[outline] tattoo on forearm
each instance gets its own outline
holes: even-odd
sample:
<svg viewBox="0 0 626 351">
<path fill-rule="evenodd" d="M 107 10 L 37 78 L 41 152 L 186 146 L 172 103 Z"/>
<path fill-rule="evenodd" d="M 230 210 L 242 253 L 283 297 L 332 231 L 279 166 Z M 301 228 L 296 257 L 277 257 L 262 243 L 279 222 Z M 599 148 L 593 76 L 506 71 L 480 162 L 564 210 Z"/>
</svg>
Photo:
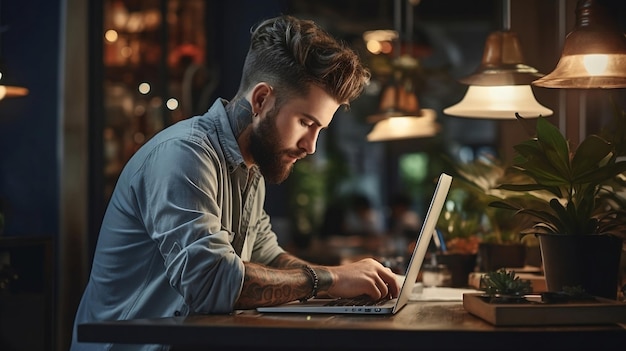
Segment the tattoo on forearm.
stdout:
<svg viewBox="0 0 626 351">
<path fill-rule="evenodd" d="M 331 273 L 326 267 L 311 264 L 294 256 L 285 253 L 278 256 L 271 262 L 269 267 L 251 263 L 246 263 L 243 287 L 240 296 L 235 305 L 235 309 L 249 309 L 261 306 L 275 305 L 299 299 L 309 295 L 312 289 L 311 278 L 302 267 L 306 265 L 311 265 L 317 274 L 319 282 L 318 291 L 321 294 L 327 293 L 333 282 Z"/>
<path fill-rule="evenodd" d="M 327 292 L 332 285 L 333 281 L 332 276 L 326 267 L 312 264 L 296 257 L 290 254 L 284 253 L 279 255 L 269 264 L 273 267 L 282 268 L 292 268 L 301 267 L 305 265 L 309 265 L 314 268 L 318 276 L 319 283 L 318 288 L 318 293 L 323 293 Z"/>
<path fill-rule="evenodd" d="M 295 300 L 306 296 L 311 290 L 309 279 L 304 271 L 300 269 L 275 269 L 253 264 L 247 263 L 242 292 L 238 300 L 235 305 L 235 309 L 250 309 L 258 306 L 275 305 Z"/>
</svg>

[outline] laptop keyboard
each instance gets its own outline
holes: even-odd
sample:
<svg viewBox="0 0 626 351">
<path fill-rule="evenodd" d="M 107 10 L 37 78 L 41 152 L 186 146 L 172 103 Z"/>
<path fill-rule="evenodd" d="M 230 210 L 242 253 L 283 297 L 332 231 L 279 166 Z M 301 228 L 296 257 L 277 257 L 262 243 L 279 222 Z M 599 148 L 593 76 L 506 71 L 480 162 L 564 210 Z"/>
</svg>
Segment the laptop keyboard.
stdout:
<svg viewBox="0 0 626 351">
<path fill-rule="evenodd" d="M 373 300 L 367 296 L 358 296 L 360 297 L 348 298 L 342 298 L 335 300 L 329 302 L 324 305 L 329 306 L 377 306 L 383 304 L 390 299 L 387 297 L 380 300 Z"/>
</svg>

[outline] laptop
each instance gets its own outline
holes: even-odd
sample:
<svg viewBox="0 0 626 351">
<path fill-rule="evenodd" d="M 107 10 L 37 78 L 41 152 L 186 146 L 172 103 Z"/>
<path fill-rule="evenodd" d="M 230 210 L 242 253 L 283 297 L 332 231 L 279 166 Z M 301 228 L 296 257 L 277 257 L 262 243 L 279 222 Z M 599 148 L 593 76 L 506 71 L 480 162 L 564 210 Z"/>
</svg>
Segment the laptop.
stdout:
<svg viewBox="0 0 626 351">
<path fill-rule="evenodd" d="M 404 278 L 400 292 L 397 298 L 360 304 L 355 304 L 354 299 L 342 298 L 315 298 L 305 302 L 295 301 L 275 306 L 259 307 L 255 310 L 261 312 L 319 313 L 344 314 L 394 314 L 406 305 L 411 294 L 431 240 L 436 229 L 436 225 L 446 199 L 452 180 L 450 175 L 443 173 L 440 176 L 421 229 Z"/>
</svg>

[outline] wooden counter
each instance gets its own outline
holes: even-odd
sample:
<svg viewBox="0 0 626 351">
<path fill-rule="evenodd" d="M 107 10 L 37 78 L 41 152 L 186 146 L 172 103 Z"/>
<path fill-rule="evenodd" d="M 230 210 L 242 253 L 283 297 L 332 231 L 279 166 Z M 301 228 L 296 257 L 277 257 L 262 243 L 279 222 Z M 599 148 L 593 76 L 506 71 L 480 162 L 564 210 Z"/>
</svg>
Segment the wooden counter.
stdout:
<svg viewBox="0 0 626 351">
<path fill-rule="evenodd" d="M 466 312 L 460 302 L 411 302 L 394 316 L 365 316 L 349 315 L 263 314 L 252 311 L 240 311 L 231 315 L 206 315 L 82 324 L 78 328 L 78 339 L 85 342 L 144 343 L 173 345 L 176 350 L 206 349 L 267 350 L 318 350 L 322 349 L 361 350 L 524 350 L 551 349 L 607 349 L 626 344 L 626 325 L 617 324 L 605 325 L 518 327 L 496 327 Z"/>
</svg>

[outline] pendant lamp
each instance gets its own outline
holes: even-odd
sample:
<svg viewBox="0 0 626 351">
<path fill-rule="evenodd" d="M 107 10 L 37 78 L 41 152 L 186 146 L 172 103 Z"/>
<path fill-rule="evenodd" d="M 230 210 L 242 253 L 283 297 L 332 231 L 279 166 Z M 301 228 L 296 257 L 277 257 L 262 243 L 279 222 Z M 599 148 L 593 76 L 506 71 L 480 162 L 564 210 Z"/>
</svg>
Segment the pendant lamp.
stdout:
<svg viewBox="0 0 626 351">
<path fill-rule="evenodd" d="M 607 10 L 594 0 L 578 0 L 576 10 L 576 23 L 574 29 L 566 36 L 561 56 L 555 69 L 547 75 L 533 82 L 535 86 L 550 88 L 577 88 L 586 89 L 603 88 L 608 89 L 626 87 L 626 38 L 612 18 L 607 14 Z"/>
<path fill-rule="evenodd" d="M 414 6 L 417 2 L 408 0 L 406 12 L 406 31 L 405 40 L 410 44 L 406 54 L 399 55 L 399 46 L 395 50 L 395 57 L 393 61 L 393 73 L 392 78 L 381 94 L 378 113 L 368 117 L 368 122 L 375 124 L 373 129 L 367 136 L 367 141 L 385 141 L 401 139 L 417 138 L 434 136 L 440 130 L 440 126 L 435 122 L 436 114 L 434 110 L 421 108 L 417 95 L 419 68 L 419 61 L 412 56 L 411 41 L 411 32 L 413 28 L 413 8 L 408 5 Z M 401 27 L 400 20 L 401 0 L 395 0 L 395 16 L 396 27 Z M 402 28 L 397 28 L 398 34 Z"/>
<path fill-rule="evenodd" d="M 2 60 L 2 42 L 1 38 L 3 30 L 5 30 L 1 23 L 2 16 L 1 5 L 0 1 L 0 100 L 5 98 L 18 97 L 27 95 L 29 91 L 25 87 L 7 85 L 5 84 L 6 78 L 6 70 Z"/>
<path fill-rule="evenodd" d="M 436 113 L 430 109 L 422 109 L 423 114 L 419 117 L 413 116 L 399 116 L 383 119 L 377 122 L 372 130 L 367 136 L 367 140 L 372 142 L 404 139 L 430 137 L 435 135 L 441 130 L 440 126 L 436 121 Z"/>
<path fill-rule="evenodd" d="M 461 83 L 469 85 L 465 97 L 458 103 L 443 110 L 445 114 L 456 116 L 475 118 L 498 119 L 515 119 L 515 112 L 527 118 L 552 115 L 553 111 L 537 102 L 532 91 L 531 83 L 543 75 L 534 68 L 525 64 L 519 39 L 516 33 L 508 29 L 510 21 L 510 2 L 505 0 L 504 13 L 504 29 L 490 33 L 486 41 L 481 66 L 474 74 L 459 80 Z"/>
</svg>

